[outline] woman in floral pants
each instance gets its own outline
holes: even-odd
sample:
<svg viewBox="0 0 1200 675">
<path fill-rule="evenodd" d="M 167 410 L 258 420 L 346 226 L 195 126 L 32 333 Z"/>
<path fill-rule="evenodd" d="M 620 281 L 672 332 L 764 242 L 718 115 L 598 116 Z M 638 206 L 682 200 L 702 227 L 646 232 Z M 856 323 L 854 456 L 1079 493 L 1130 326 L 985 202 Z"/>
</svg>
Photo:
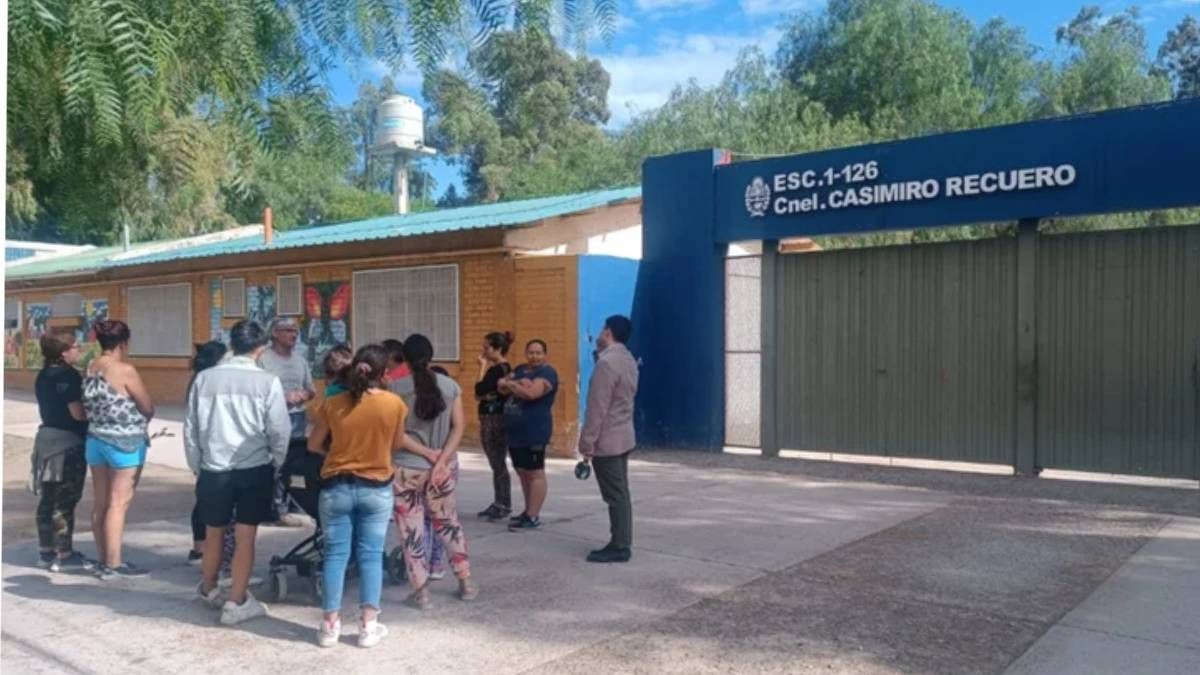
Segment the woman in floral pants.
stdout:
<svg viewBox="0 0 1200 675">
<path fill-rule="evenodd" d="M 425 519 L 428 511 L 434 535 L 444 546 L 451 568 L 458 579 L 462 600 L 472 600 L 478 595 L 478 588 L 471 579 L 466 539 L 458 516 L 456 500 L 457 449 L 463 435 L 465 424 L 460 388 L 453 379 L 430 370 L 434 347 L 427 337 L 418 334 L 410 336 L 404 343 L 404 357 L 411 370 L 411 375 L 392 382 L 389 388 L 404 399 L 410 410 L 405 426 L 406 432 L 416 447 L 411 449 L 408 444 L 393 456 L 396 472 L 394 480 L 396 518 L 409 581 L 413 591 L 411 602 L 421 610 L 432 607 L 428 586 L 430 571 L 427 555 L 433 543 L 426 534 Z"/>
</svg>

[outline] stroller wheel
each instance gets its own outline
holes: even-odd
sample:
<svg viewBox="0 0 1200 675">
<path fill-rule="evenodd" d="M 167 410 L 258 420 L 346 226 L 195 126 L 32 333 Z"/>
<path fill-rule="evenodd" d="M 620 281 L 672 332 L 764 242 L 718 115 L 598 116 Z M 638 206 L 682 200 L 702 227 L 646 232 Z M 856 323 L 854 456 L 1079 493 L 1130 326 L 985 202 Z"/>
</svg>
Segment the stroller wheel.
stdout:
<svg viewBox="0 0 1200 675">
<path fill-rule="evenodd" d="M 319 570 L 309 577 L 310 585 L 310 590 L 314 600 L 319 604 L 322 602 L 324 590 L 323 577 Z"/>
<path fill-rule="evenodd" d="M 386 557 L 385 562 L 385 568 L 392 583 L 397 584 L 404 584 L 407 578 L 407 572 L 402 549 L 400 546 L 396 546 Z"/>
<path fill-rule="evenodd" d="M 277 602 L 281 602 L 286 599 L 288 592 L 288 587 L 287 574 L 286 570 L 280 569 L 272 571 L 269 580 L 269 589 L 271 597 Z"/>
</svg>

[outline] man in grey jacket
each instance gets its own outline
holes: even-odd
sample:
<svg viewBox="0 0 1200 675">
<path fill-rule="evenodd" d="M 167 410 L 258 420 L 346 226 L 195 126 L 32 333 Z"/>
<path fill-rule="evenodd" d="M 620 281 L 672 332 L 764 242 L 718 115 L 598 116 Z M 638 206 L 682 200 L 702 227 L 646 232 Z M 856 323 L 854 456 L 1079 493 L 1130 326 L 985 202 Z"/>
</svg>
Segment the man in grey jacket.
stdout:
<svg viewBox="0 0 1200 675">
<path fill-rule="evenodd" d="M 196 489 L 198 515 L 207 528 L 198 596 L 213 607 L 222 607 L 221 624 L 232 625 L 267 613 L 267 608 L 249 593 L 248 585 L 254 562 L 254 545 L 258 525 L 277 519 L 273 499 L 275 471 L 285 461 L 292 427 L 280 378 L 259 368 L 257 361 L 268 341 L 263 327 L 252 321 L 241 321 L 232 327 L 230 337 L 233 356 L 222 363 L 199 373 L 193 383 L 184 424 L 185 451 L 190 469 L 199 476 Z M 232 585 L 228 599 L 222 604 L 217 579 L 222 556 L 223 532 L 231 518 L 235 518 L 235 551 L 232 563 Z"/>
<path fill-rule="evenodd" d="M 632 332 L 632 324 L 629 318 L 619 315 L 606 318 L 605 327 L 596 341 L 599 352 L 590 381 L 587 399 L 586 418 L 579 442 L 579 453 L 593 464 L 598 485 L 609 510 L 611 537 L 609 545 L 588 554 L 587 561 L 596 563 L 627 562 L 631 556 L 632 528 L 632 509 L 628 480 L 628 456 L 637 444 L 633 422 L 634 402 L 638 385 L 638 364 L 625 346 Z"/>
</svg>

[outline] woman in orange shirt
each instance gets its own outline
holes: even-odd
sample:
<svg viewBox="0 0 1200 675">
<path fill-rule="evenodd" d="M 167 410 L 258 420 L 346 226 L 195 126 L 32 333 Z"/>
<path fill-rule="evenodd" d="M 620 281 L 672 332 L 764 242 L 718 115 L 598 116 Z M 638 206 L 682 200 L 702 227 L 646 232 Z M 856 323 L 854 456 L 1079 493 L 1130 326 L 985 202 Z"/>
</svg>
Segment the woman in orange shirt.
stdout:
<svg viewBox="0 0 1200 675">
<path fill-rule="evenodd" d="M 310 451 L 323 455 L 326 442 L 331 437 L 330 448 L 321 469 L 322 487 L 319 502 L 319 513 L 324 533 L 323 598 L 324 617 L 318 630 L 317 641 L 322 648 L 337 645 L 341 631 L 340 610 L 352 539 L 356 539 L 361 619 L 358 640 L 359 647 L 372 647 L 388 634 L 387 628 L 378 621 L 383 575 L 383 549 L 393 505 L 391 452 L 405 444 L 405 420 L 409 411 L 402 399 L 384 388 L 388 352 L 380 345 L 368 345 L 359 349 L 346 372 L 346 391 L 327 398 L 319 407 L 308 443 Z"/>
</svg>

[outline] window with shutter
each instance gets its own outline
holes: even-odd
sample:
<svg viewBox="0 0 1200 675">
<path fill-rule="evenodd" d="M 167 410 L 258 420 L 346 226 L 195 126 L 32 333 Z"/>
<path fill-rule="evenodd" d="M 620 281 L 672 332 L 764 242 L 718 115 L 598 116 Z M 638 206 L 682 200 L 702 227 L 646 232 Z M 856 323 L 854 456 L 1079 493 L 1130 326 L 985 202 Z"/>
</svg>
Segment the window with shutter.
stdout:
<svg viewBox="0 0 1200 675">
<path fill-rule="evenodd" d="M 223 318 L 240 318 L 246 315 L 246 295 L 245 280 L 241 278 L 222 279 Z"/>
<path fill-rule="evenodd" d="M 70 317 L 80 317 L 84 315 L 84 303 L 83 296 L 78 293 L 64 293 L 53 296 L 51 303 L 51 317 L 55 318 Z"/>
<path fill-rule="evenodd" d="M 392 338 L 401 340 L 413 333 L 423 333 L 433 342 L 436 361 L 459 361 L 459 298 L 458 265 L 431 266 L 356 272 L 352 281 L 354 338 L 357 346 Z"/>
<path fill-rule="evenodd" d="M 192 301 L 190 284 L 173 284 L 129 288 L 127 293 L 128 323 L 131 332 L 130 353 L 139 356 L 190 356 L 192 352 Z"/>
<path fill-rule="evenodd" d="M 302 284 L 300 275 L 282 275 L 277 277 L 277 311 L 279 316 L 298 316 L 302 314 Z"/>
</svg>

